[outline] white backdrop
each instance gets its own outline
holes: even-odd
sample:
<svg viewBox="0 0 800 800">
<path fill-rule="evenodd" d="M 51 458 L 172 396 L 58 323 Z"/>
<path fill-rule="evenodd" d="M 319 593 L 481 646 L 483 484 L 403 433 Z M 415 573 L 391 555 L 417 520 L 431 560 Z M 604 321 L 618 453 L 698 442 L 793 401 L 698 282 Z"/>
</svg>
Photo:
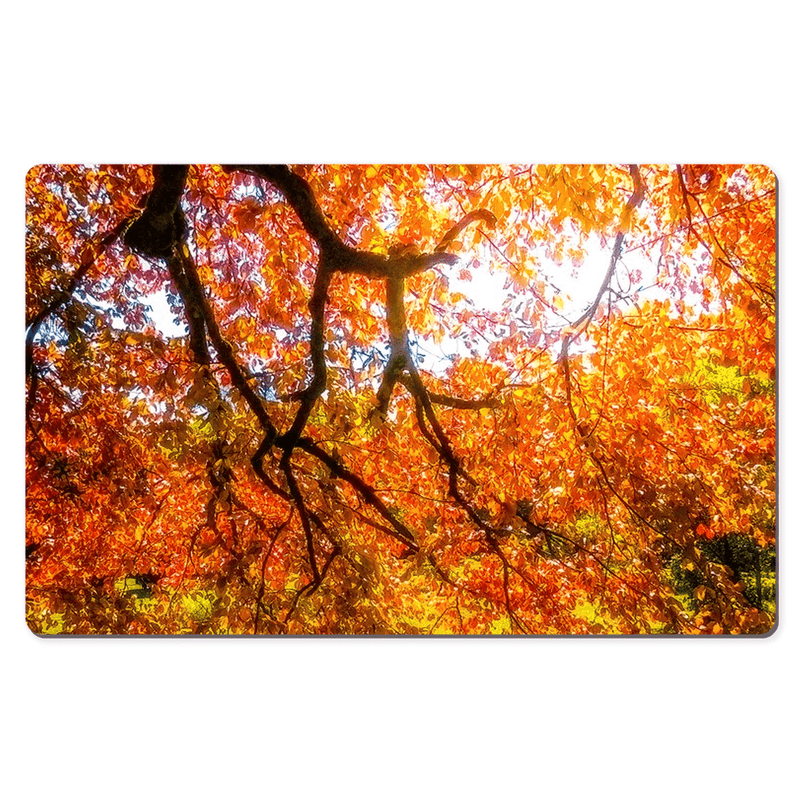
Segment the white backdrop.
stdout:
<svg viewBox="0 0 800 800">
<path fill-rule="evenodd" d="M 790 5 L 781 2 L 549 3 L 540 8 L 498 0 L 487 4 L 416 2 L 380 6 L 374 2 L 257 4 L 30 2 L 6 13 L 0 49 L 4 80 L 6 157 L 0 165 L 2 252 L 6 266 L 0 320 L 7 384 L 2 410 L 6 433 L 2 471 L 4 518 L 0 615 L 5 654 L 0 675 L 4 768 L 0 784 L 27 798 L 239 797 L 456 798 L 526 796 L 637 798 L 791 796 L 798 742 L 797 433 L 796 341 L 798 180 L 796 31 Z M 388 162 L 763 162 L 774 168 L 780 183 L 780 626 L 772 637 L 759 640 L 39 640 L 24 624 L 23 334 L 24 176 L 36 162 Z"/>
</svg>

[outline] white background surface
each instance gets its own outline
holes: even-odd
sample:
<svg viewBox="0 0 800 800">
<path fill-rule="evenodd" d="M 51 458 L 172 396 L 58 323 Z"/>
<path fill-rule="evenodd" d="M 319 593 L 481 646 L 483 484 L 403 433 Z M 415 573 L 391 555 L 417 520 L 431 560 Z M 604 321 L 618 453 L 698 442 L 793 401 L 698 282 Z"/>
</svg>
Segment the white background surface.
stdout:
<svg viewBox="0 0 800 800">
<path fill-rule="evenodd" d="M 0 226 L 5 267 L 1 319 L 5 369 L 0 608 L 3 644 L 0 709 L 4 763 L 0 785 L 25 798 L 432 797 L 786 798 L 796 796 L 798 736 L 797 355 L 798 48 L 792 6 L 784 2 L 554 3 L 428 3 L 383 4 L 371 2 L 305 3 L 16 3 L 6 13 L 0 42 L 5 110 Z M 36 162 L 285 162 L 765 162 L 780 180 L 780 627 L 763 640 L 74 640 L 38 640 L 24 626 L 23 332 L 24 176 Z"/>
</svg>

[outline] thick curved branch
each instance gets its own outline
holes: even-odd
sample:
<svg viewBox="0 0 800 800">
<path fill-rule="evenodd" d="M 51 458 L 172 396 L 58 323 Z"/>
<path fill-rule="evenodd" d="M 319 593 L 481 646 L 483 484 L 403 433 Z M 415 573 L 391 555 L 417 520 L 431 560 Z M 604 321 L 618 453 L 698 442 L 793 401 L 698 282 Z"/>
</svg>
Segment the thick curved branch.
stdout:
<svg viewBox="0 0 800 800">
<path fill-rule="evenodd" d="M 343 244 L 328 222 L 314 195 L 310 186 L 306 180 L 292 172 L 287 165 L 224 165 L 223 169 L 227 172 L 238 171 L 261 177 L 279 189 L 297 215 L 306 231 L 322 250 L 337 250 L 343 248 Z"/>
<path fill-rule="evenodd" d="M 392 274 L 408 275 L 423 271 L 439 264 L 454 264 L 459 260 L 456 255 L 440 252 L 442 245 L 434 253 L 417 255 L 413 254 L 390 256 L 361 251 L 345 244 L 332 228 L 319 205 L 308 182 L 300 176 L 290 170 L 287 165 L 226 165 L 222 168 L 227 172 L 238 171 L 261 177 L 279 189 L 297 215 L 303 227 L 320 249 L 320 259 L 325 261 L 330 272 L 357 273 L 372 277 L 388 277 Z"/>
<path fill-rule="evenodd" d="M 494 214 L 490 211 L 486 209 L 477 209 L 468 213 L 446 233 L 436 248 L 437 252 L 445 250 L 455 239 L 462 230 L 474 221 L 483 221 L 493 228 L 497 225 L 497 220 Z"/>
</svg>

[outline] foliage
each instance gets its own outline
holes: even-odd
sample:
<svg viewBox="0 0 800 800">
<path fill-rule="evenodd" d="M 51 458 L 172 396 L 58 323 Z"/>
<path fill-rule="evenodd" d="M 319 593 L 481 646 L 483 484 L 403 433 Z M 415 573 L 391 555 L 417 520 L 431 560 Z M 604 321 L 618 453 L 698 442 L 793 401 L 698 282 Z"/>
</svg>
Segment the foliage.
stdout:
<svg viewBox="0 0 800 800">
<path fill-rule="evenodd" d="M 774 613 L 776 596 L 775 573 L 775 547 L 759 547 L 750 536 L 731 533 L 709 540 L 699 541 L 698 547 L 705 558 L 728 570 L 732 581 L 742 584 L 743 594 L 754 607 Z M 688 596 L 689 603 L 696 611 L 711 590 L 705 585 L 701 574 L 689 563 L 685 568 L 679 555 L 674 557 L 670 565 L 676 589 Z"/>
<path fill-rule="evenodd" d="M 27 589 L 29 626 L 43 633 L 765 633 L 774 625 L 775 467 L 775 179 L 768 169 L 753 165 L 633 166 L 68 166 L 42 165 L 28 173 L 26 257 Z"/>
</svg>

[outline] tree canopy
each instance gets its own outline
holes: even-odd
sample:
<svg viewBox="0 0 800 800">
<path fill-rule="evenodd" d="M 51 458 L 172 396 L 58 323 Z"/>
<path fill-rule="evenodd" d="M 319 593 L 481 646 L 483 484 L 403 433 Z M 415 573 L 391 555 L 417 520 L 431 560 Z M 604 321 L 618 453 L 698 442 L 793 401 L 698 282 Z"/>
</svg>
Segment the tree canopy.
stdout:
<svg viewBox="0 0 800 800">
<path fill-rule="evenodd" d="M 775 178 L 758 165 L 361 165 L 87 166 L 41 165 L 28 172 L 26 257 L 27 607 L 29 627 L 41 633 L 712 633 L 766 633 L 775 622 Z"/>
</svg>

